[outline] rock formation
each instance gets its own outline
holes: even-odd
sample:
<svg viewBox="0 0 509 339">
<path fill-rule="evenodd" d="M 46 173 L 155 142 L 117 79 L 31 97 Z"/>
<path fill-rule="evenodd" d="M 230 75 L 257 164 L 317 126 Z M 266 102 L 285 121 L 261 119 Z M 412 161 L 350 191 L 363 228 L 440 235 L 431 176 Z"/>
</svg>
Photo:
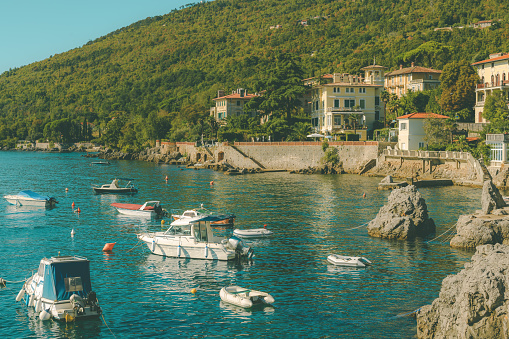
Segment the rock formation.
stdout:
<svg viewBox="0 0 509 339">
<path fill-rule="evenodd" d="M 457 274 L 448 276 L 443 280 L 439 298 L 435 299 L 431 305 L 423 306 L 417 313 L 417 338 L 509 338 L 509 325 L 508 315 L 509 311 L 509 246 L 499 244 L 478 246 L 476 254 L 472 258 L 470 263 L 465 264 L 465 268 Z"/>
<path fill-rule="evenodd" d="M 479 245 L 500 243 L 505 244 L 509 244 L 509 208 L 505 207 L 506 205 L 499 191 L 489 179 L 483 185 L 482 197 L 481 200 L 482 209 L 474 214 L 468 215 L 461 215 L 456 224 L 456 235 L 451 239 L 450 243 L 451 247 L 475 249 Z"/>
<path fill-rule="evenodd" d="M 388 183 L 392 183 L 394 182 L 392 176 L 388 175 L 385 177 L 383 177 L 385 178 L 381 180 L 381 183 L 388 184 Z"/>
<path fill-rule="evenodd" d="M 410 239 L 417 237 L 423 237 L 435 232 L 435 224 L 433 219 L 429 218 L 427 208 L 425 201 L 417 190 L 415 186 L 411 185 L 403 188 L 393 190 L 388 198 L 388 204 L 382 207 L 374 220 L 372 220 L 367 226 L 369 235 L 382 238 L 403 240 Z"/>
</svg>

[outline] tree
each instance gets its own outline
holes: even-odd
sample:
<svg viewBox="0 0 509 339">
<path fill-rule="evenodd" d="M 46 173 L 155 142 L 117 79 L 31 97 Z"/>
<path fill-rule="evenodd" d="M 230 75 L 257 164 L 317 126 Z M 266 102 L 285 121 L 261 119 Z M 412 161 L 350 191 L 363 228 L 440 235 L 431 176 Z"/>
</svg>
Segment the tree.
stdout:
<svg viewBox="0 0 509 339">
<path fill-rule="evenodd" d="M 380 97 L 381 99 L 384 103 L 384 128 L 386 127 L 387 115 L 387 105 L 390 100 L 390 94 L 389 92 L 384 90 L 384 91 L 381 92 Z"/>
<path fill-rule="evenodd" d="M 265 114 L 274 113 L 286 114 L 286 118 L 289 123 L 293 111 L 301 105 L 300 99 L 306 90 L 306 88 L 302 81 L 304 73 L 300 65 L 300 60 L 292 54 L 280 52 L 276 56 L 271 62 L 273 64 L 273 68 L 269 70 L 265 80 L 259 81 L 256 86 L 256 91 L 265 91 L 260 99 L 250 101 L 245 109 L 248 110 L 258 109 L 263 110 Z"/>
<path fill-rule="evenodd" d="M 502 91 L 498 90 L 486 97 L 483 112 L 483 116 L 492 123 L 498 124 L 509 119 L 509 109 L 507 103 L 507 99 Z"/>
<path fill-rule="evenodd" d="M 453 119 L 435 118 L 430 116 L 425 120 L 424 125 L 424 130 L 425 134 L 424 139 L 428 144 L 430 149 L 441 150 L 445 150 L 446 146 L 452 142 L 452 132 L 455 128 Z"/>
<path fill-rule="evenodd" d="M 475 91 L 476 85 L 479 81 L 478 75 L 474 68 L 465 60 L 454 62 L 446 64 L 440 77 L 442 91 L 439 103 L 443 111 L 448 112 L 456 112 L 461 111 L 464 109 L 469 109 L 469 118 L 473 112 L 472 108 L 475 103 Z"/>
</svg>

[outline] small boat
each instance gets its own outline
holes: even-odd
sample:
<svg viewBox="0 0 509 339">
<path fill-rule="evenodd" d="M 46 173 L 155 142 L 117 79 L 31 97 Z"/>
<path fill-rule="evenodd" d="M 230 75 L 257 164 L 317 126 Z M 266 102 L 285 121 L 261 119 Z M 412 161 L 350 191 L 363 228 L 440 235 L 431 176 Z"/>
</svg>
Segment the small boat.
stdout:
<svg viewBox="0 0 509 339">
<path fill-rule="evenodd" d="M 345 256 L 334 254 L 332 254 L 327 257 L 327 260 L 331 263 L 335 265 L 341 266 L 356 267 L 364 267 L 368 266 L 372 264 L 369 260 L 363 257 L 355 257 Z"/>
<path fill-rule="evenodd" d="M 117 179 L 114 179 L 111 184 L 105 184 L 100 187 L 96 186 L 92 187 L 96 194 L 137 194 L 138 190 L 133 183 L 134 179 L 121 178 Z M 122 181 L 127 181 L 126 185 L 119 183 Z"/>
<path fill-rule="evenodd" d="M 167 213 L 161 206 L 159 201 L 147 201 L 142 205 L 138 204 L 116 203 L 112 203 L 111 206 L 115 207 L 119 212 L 126 215 L 147 217 L 149 218 L 162 217 Z"/>
<path fill-rule="evenodd" d="M 3 197 L 11 204 L 22 206 L 30 206 L 45 207 L 49 208 L 54 207 L 57 202 L 55 198 L 47 196 L 43 196 L 39 194 L 29 190 L 24 190 L 15 195 L 7 195 Z"/>
<path fill-rule="evenodd" d="M 91 165 L 110 165 L 110 162 L 106 161 L 98 161 L 94 162 L 91 162 Z"/>
<path fill-rule="evenodd" d="M 189 222 L 202 218 L 206 216 L 212 216 L 217 218 L 217 221 L 211 222 L 211 226 L 221 226 L 226 227 L 233 226 L 236 216 L 233 214 L 221 214 L 215 213 L 204 208 L 202 203 L 200 208 L 189 210 L 182 212 L 178 210 L 172 210 L 171 216 L 174 221 L 170 224 L 173 225 L 180 226 L 189 224 Z"/>
<path fill-rule="evenodd" d="M 145 242 L 153 254 L 171 257 L 197 259 L 220 260 L 226 261 L 244 258 L 251 258 L 253 255 L 253 250 L 249 247 L 244 245 L 241 239 L 234 236 L 228 238 L 218 230 L 211 227 L 211 222 L 219 220 L 215 217 L 211 216 L 207 216 L 200 219 L 194 220 L 185 225 L 170 225 L 169 229 L 164 232 L 147 233 L 137 234 L 138 239 Z"/>
<path fill-rule="evenodd" d="M 90 261 L 83 257 L 73 256 L 57 256 L 59 257 L 43 258 L 40 262 L 38 271 L 27 280 L 16 297 L 16 301 L 20 301 L 24 299 L 27 306 L 33 306 L 36 312 L 41 320 L 47 320 L 52 317 L 58 320 L 73 321 L 80 318 L 93 317 L 101 316 L 102 311 L 98 304 L 96 293 L 92 291 L 90 275 Z"/>
<path fill-rule="evenodd" d="M 267 293 L 254 290 L 248 289 L 238 286 L 230 286 L 224 287 L 220 290 L 220 297 L 222 301 L 239 306 L 245 308 L 250 308 L 256 305 L 271 305 L 275 300 L 271 295 Z"/>
<path fill-rule="evenodd" d="M 241 230 L 239 229 L 235 229 L 232 234 L 241 238 L 260 238 L 269 236 L 273 234 L 273 232 L 269 230 L 264 227 L 265 228 L 250 229 Z"/>
</svg>

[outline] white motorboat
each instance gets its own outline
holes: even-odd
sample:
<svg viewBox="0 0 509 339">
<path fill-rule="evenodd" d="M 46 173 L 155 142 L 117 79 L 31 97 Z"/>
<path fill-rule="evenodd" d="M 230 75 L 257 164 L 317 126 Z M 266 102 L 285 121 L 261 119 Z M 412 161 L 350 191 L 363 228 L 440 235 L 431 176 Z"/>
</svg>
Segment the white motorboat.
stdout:
<svg viewBox="0 0 509 339">
<path fill-rule="evenodd" d="M 241 238 L 258 238 L 267 237 L 273 234 L 273 232 L 269 230 L 264 227 L 265 228 L 249 229 L 243 229 L 245 230 L 235 229 L 232 234 Z"/>
<path fill-rule="evenodd" d="M 29 190 L 24 190 L 15 195 L 7 195 L 3 197 L 11 204 L 21 206 L 30 206 L 45 207 L 49 208 L 54 207 L 57 202 L 55 198 L 47 196 L 43 196 L 39 194 Z"/>
<path fill-rule="evenodd" d="M 16 298 L 16 302 L 25 299 L 26 306 L 35 307 L 35 312 L 41 320 L 47 320 L 52 317 L 58 320 L 73 321 L 80 318 L 100 316 L 102 311 L 98 304 L 96 293 L 92 291 L 91 285 L 89 261 L 85 257 L 71 256 L 59 256 L 48 259 L 44 257 L 41 261 L 37 272 L 26 281 Z"/>
<path fill-rule="evenodd" d="M 224 287 L 220 290 L 220 297 L 222 301 L 236 305 L 244 308 L 248 308 L 252 307 L 256 305 L 271 305 L 275 300 L 271 295 L 267 293 L 249 289 L 238 286 L 230 286 Z"/>
<path fill-rule="evenodd" d="M 252 258 L 253 252 L 251 248 L 244 245 L 241 239 L 234 236 L 229 238 L 217 230 L 211 228 L 211 222 L 218 221 L 217 217 L 207 216 L 200 219 L 194 220 L 186 225 L 171 225 L 167 231 L 163 232 L 147 233 L 137 234 L 138 239 L 145 242 L 153 254 L 161 255 L 170 257 L 215 260 L 232 260 L 242 258 Z"/>
<path fill-rule="evenodd" d="M 138 192 L 138 190 L 135 186 L 133 182 L 134 179 L 120 178 L 118 179 L 114 179 L 111 184 L 105 184 L 101 186 L 93 186 L 94 192 L 98 194 L 134 194 Z M 122 181 L 127 181 L 126 185 L 119 183 Z"/>
<path fill-rule="evenodd" d="M 170 225 L 180 226 L 189 224 L 189 222 L 202 218 L 206 216 L 213 216 L 219 219 L 210 223 L 213 226 L 222 226 L 224 227 L 233 226 L 236 216 L 233 214 L 223 214 L 215 213 L 204 208 L 202 203 L 200 208 L 190 210 L 186 210 L 182 212 L 178 210 L 172 210 L 171 216 L 174 221 Z"/>
<path fill-rule="evenodd" d="M 328 262 L 332 263 L 332 264 L 340 266 L 357 267 L 364 267 L 368 266 L 372 264 L 369 260 L 363 257 L 357 257 L 345 256 L 334 254 L 332 254 L 327 257 Z"/>
<path fill-rule="evenodd" d="M 138 204 L 116 203 L 112 203 L 111 206 L 115 207 L 119 212 L 126 215 L 135 216 L 147 217 L 148 218 L 160 217 L 164 216 L 166 212 L 160 205 L 160 201 L 147 201 L 142 205 Z"/>
</svg>

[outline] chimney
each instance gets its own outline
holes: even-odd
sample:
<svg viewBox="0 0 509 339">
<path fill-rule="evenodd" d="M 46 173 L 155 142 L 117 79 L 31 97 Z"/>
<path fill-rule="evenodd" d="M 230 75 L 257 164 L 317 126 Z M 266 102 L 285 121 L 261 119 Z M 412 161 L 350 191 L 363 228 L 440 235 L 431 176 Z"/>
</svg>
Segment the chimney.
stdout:
<svg viewBox="0 0 509 339">
<path fill-rule="evenodd" d="M 411 62 L 411 67 L 414 67 L 414 62 Z"/>
<path fill-rule="evenodd" d="M 400 69 L 404 68 L 403 67 L 402 63 L 401 65 L 400 63 Z"/>
<path fill-rule="evenodd" d="M 225 96 L 225 94 L 224 90 L 218 90 L 217 98 L 218 96 L 218 98 L 221 97 Z"/>
</svg>

